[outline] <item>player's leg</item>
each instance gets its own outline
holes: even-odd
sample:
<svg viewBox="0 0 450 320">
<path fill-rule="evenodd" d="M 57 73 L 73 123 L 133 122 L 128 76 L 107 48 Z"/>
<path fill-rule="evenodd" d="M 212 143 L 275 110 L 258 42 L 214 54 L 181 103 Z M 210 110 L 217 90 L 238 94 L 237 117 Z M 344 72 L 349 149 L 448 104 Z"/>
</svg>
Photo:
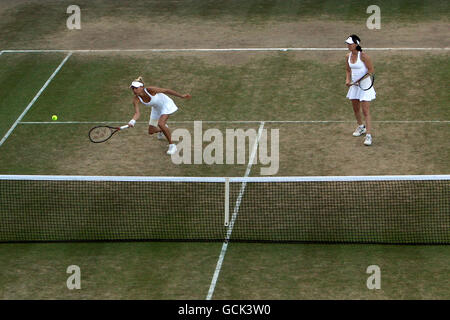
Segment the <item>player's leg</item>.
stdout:
<svg viewBox="0 0 450 320">
<path fill-rule="evenodd" d="M 369 135 L 371 132 L 371 117 L 369 107 L 370 109 L 370 102 L 368 101 L 361 101 L 362 112 L 364 116 L 366 125 L 366 131 Z"/>
<path fill-rule="evenodd" d="M 358 125 L 362 125 L 363 124 L 362 120 L 361 111 L 361 105 L 359 100 L 357 99 L 353 99 L 351 100 L 354 113 L 355 117 L 357 121 Z"/>
<path fill-rule="evenodd" d="M 177 150 L 177 149 L 176 145 L 172 142 L 171 135 L 170 131 L 166 124 L 167 121 L 169 117 L 169 114 L 163 114 L 159 119 L 158 123 L 159 129 L 163 132 L 167 139 L 169 143 L 169 147 L 167 153 L 167 154 L 171 155 L 175 153 Z"/>
<path fill-rule="evenodd" d="M 353 109 L 356 120 L 358 124 L 358 126 L 353 134 L 353 136 L 359 136 L 365 133 L 366 131 L 366 129 L 363 123 L 361 113 L 361 104 L 359 100 L 360 99 L 351 99 Z"/>
<path fill-rule="evenodd" d="M 170 131 L 166 123 L 169 117 L 169 115 L 168 114 L 164 114 L 159 118 L 158 123 L 159 131 L 161 131 L 167 139 L 170 145 L 171 143 L 172 145 L 171 135 Z"/>
<path fill-rule="evenodd" d="M 364 144 L 368 146 L 372 144 L 371 127 L 372 129 L 371 122 L 371 117 L 369 107 L 370 109 L 370 102 L 368 101 L 361 101 L 362 111 L 365 119 L 366 125 L 366 137 L 364 143 Z"/>
<path fill-rule="evenodd" d="M 157 133 L 161 131 L 161 130 L 158 125 L 158 122 L 160 118 L 160 115 L 158 111 L 153 108 L 152 109 L 150 116 L 148 133 L 151 135 Z"/>
<path fill-rule="evenodd" d="M 151 136 L 152 135 L 161 131 L 159 127 L 151 125 L 149 125 L 148 132 Z"/>
</svg>

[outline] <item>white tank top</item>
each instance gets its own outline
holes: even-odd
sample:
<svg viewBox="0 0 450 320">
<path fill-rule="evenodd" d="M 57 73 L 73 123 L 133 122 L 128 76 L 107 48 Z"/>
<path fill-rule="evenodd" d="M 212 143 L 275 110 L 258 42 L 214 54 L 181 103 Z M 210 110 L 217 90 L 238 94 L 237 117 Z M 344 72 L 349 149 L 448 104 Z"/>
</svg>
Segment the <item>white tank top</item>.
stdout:
<svg viewBox="0 0 450 320">
<path fill-rule="evenodd" d="M 151 99 L 148 103 L 144 102 L 140 96 L 138 94 L 138 97 L 142 104 L 146 106 L 150 106 L 155 107 L 161 110 L 166 109 L 172 109 L 175 104 L 171 98 L 166 95 L 162 93 L 158 93 L 153 96 L 148 92 L 146 88 L 144 88 L 144 90 Z"/>
<path fill-rule="evenodd" d="M 351 62 L 351 54 L 349 55 L 348 62 L 352 72 L 352 82 L 359 80 L 362 77 L 368 72 L 368 70 L 366 66 L 362 60 L 360 58 L 360 51 L 358 51 L 357 60 L 354 64 L 352 63 Z"/>
</svg>

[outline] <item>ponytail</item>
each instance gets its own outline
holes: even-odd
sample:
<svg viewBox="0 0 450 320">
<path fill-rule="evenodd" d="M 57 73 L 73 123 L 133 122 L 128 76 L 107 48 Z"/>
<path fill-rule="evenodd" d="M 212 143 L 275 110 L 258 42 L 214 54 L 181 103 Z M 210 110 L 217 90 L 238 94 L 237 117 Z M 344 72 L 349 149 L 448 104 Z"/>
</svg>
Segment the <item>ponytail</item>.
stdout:
<svg viewBox="0 0 450 320">
<path fill-rule="evenodd" d="M 143 78 L 144 77 L 140 76 L 138 78 L 133 81 L 139 82 L 143 84 L 144 84 Z"/>
<path fill-rule="evenodd" d="M 361 49 L 360 43 L 361 39 L 356 35 L 354 34 L 350 36 L 352 38 L 353 42 L 357 44 L 356 50 L 362 52 L 362 47 Z"/>
</svg>

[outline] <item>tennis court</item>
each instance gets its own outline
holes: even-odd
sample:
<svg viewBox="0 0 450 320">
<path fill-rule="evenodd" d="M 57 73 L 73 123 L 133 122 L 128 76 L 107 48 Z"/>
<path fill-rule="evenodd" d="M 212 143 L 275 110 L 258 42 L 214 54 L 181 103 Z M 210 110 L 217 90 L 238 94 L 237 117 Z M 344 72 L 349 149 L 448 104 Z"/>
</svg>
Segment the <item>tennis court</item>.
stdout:
<svg viewBox="0 0 450 320">
<path fill-rule="evenodd" d="M 171 129 L 184 129 L 195 139 L 195 126 L 201 120 L 202 132 L 217 130 L 225 135 L 226 129 L 267 130 L 269 151 L 275 130 L 279 132 L 279 162 L 275 177 L 311 176 L 449 175 L 450 135 L 448 28 L 448 5 L 438 1 L 427 1 L 413 4 L 381 2 L 380 7 L 395 6 L 398 13 L 387 9 L 382 30 L 371 31 L 365 27 L 366 7 L 355 1 L 344 4 L 327 0 L 321 6 L 308 1 L 249 1 L 245 3 L 229 1 L 228 6 L 207 0 L 187 2 L 182 6 L 175 1 L 139 2 L 158 6 L 156 19 L 142 28 L 158 28 L 150 40 L 145 37 L 124 37 L 135 24 L 131 6 L 117 2 L 79 2 L 86 11 L 82 30 L 67 31 L 65 24 L 67 3 L 47 1 L 40 4 L 34 1 L 0 7 L 2 16 L 22 15 L 21 24 L 10 17 L 2 21 L 0 51 L 0 175 L 216 177 L 259 177 L 267 164 L 251 163 L 250 158 L 255 145 L 247 143 L 245 162 L 229 164 L 176 164 L 166 155 L 167 143 L 147 134 L 149 111 L 145 109 L 135 128 L 120 132 L 103 144 L 90 143 L 87 134 L 90 128 L 99 124 L 125 125 L 134 113 L 129 82 L 141 74 L 147 83 L 193 95 L 191 100 L 174 99 L 180 109 L 168 122 Z M 3 240 L 0 246 L 0 298 L 5 299 L 419 299 L 449 299 L 448 281 L 450 254 L 448 244 L 407 245 L 360 243 L 253 243 L 241 242 L 203 241 L 54 242 L 60 234 L 51 241 L 18 243 Z M 345 97 L 345 38 L 351 30 L 360 30 L 367 47 L 375 66 L 377 98 L 372 106 L 374 144 L 368 148 L 363 145 L 363 138 L 350 136 L 356 126 L 350 103 Z M 150 193 L 162 207 L 166 198 L 193 212 L 220 209 L 223 202 L 211 187 L 193 188 L 189 192 L 154 188 Z M 231 212 L 241 196 L 241 212 L 270 200 L 288 203 L 299 193 L 280 192 L 278 187 L 256 188 L 237 184 L 230 192 Z M 126 210 L 117 227 L 147 225 L 127 209 L 138 211 L 145 194 L 140 184 L 131 183 L 123 193 L 130 193 L 117 203 Z M 442 212 L 429 225 L 439 226 L 448 239 L 448 179 L 436 193 Z M 366 268 L 375 264 L 381 268 L 381 290 L 368 290 Z M 68 290 L 66 268 L 77 264 L 81 270 L 81 290 Z M 64 189 L 57 191 L 45 185 L 49 202 L 65 207 Z M 391 223 L 386 212 L 374 213 L 371 219 L 385 228 Z M 63 216 L 42 225 L 42 235 L 51 237 L 52 225 L 68 217 Z M 254 227 L 251 220 L 246 221 L 248 230 L 265 230 L 256 217 Z M 194 220 L 182 217 L 174 223 L 176 231 Z M 20 198 L 26 192 L 18 191 L 18 202 L 33 205 L 32 197 Z M 235 235 L 246 234 L 237 215 Z M 161 217 L 161 227 L 173 228 L 172 219 Z M 280 205 L 280 229 L 289 212 Z M 414 208 L 421 192 L 408 194 Z M 53 18 L 52 23 L 34 25 L 41 17 Z M 98 191 L 98 198 L 108 199 L 108 186 L 105 193 Z M 97 9 L 108 13 L 95 20 Z M 209 146 L 204 139 L 198 146 L 203 150 Z M 83 187 L 66 191 L 83 194 Z M 142 22 L 147 16 L 140 12 L 136 20 Z M 374 194 L 374 201 L 378 204 L 385 202 Z M 102 38 L 99 28 L 110 36 Z M 202 231 L 209 232 L 206 221 Z M 265 220 L 268 228 L 275 223 Z M 231 152 L 239 153 L 235 144 Z"/>
</svg>

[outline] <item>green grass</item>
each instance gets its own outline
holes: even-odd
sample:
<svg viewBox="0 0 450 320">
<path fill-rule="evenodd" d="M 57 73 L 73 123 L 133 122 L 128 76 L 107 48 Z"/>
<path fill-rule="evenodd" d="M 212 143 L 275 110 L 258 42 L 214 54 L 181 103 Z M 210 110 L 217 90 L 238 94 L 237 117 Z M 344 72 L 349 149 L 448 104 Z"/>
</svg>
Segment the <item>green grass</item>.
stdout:
<svg viewBox="0 0 450 320">
<path fill-rule="evenodd" d="M 133 116 L 132 95 L 128 88 L 130 81 L 139 75 L 143 75 L 147 85 L 172 88 L 182 93 L 190 92 L 193 98 L 189 100 L 174 99 L 181 109 L 168 121 L 201 120 L 251 121 L 274 120 L 342 120 L 350 123 L 312 124 L 265 124 L 266 129 L 280 129 L 280 161 L 281 174 L 320 175 L 363 174 L 428 174 L 447 173 L 449 150 L 442 147 L 448 139 L 449 131 L 446 123 L 406 124 L 373 123 L 376 143 L 370 150 L 361 149 L 361 142 L 353 137 L 347 138 L 354 128 L 354 118 L 350 103 L 345 97 L 343 53 L 336 53 L 323 62 L 314 60 L 308 55 L 289 53 L 262 54 L 233 65 L 224 64 L 212 53 L 196 56 L 189 54 L 143 55 L 97 55 L 73 54 L 26 115 L 23 121 L 46 122 L 54 114 L 58 115 L 58 121 L 86 121 L 91 122 L 116 121 L 125 123 Z M 140 123 L 136 128 L 119 134 L 105 144 L 97 145 L 87 143 L 87 133 L 92 124 L 19 125 L 3 145 L 0 155 L 0 173 L 57 174 L 170 175 L 241 176 L 245 172 L 246 164 L 236 166 L 182 165 L 167 164 L 164 157 L 165 143 L 147 135 L 145 123 Z M 449 77 L 445 70 L 449 63 L 447 54 L 402 55 L 374 53 L 377 98 L 371 106 L 373 120 L 450 120 L 449 94 L 445 87 Z M 4 86 L 8 87 L 8 78 L 17 79 L 31 67 L 31 74 L 26 86 L 15 85 L 1 94 L 6 97 L 0 103 L 5 117 L 0 119 L 0 127 L 5 133 L 45 81 L 63 57 L 59 55 L 5 55 L 1 57 L 5 63 L 0 78 Z M 236 124 L 205 124 L 204 129 L 217 128 L 223 131 L 227 128 L 235 128 Z M 175 123 L 172 128 L 186 128 L 192 133 L 192 123 Z M 140 121 L 147 122 L 150 110 L 143 108 Z M 239 128 L 258 128 L 259 124 L 239 124 Z M 33 64 L 43 57 L 43 63 L 33 69 Z M 369 155 L 366 165 L 357 159 Z M 352 150 L 348 155 L 338 151 L 343 149 Z M 252 172 L 259 172 L 257 164 Z M 342 163 L 341 169 L 333 163 Z"/>
<path fill-rule="evenodd" d="M 288 300 L 309 299 L 449 299 L 448 279 L 450 258 L 447 246 L 398 246 L 247 244 L 234 243 L 229 246 L 215 291 L 213 299 L 284 299 Z M 221 243 L 145 243 L 95 243 L 23 244 L 1 244 L 0 249 L 0 268 L 0 299 L 205 299 L 216 264 Z M 378 265 L 381 270 L 381 290 L 368 290 L 365 283 L 370 275 L 365 271 L 369 265 Z M 81 290 L 67 290 L 66 281 L 69 276 L 66 272 L 69 265 L 78 265 L 81 270 Z"/>
<path fill-rule="evenodd" d="M 448 299 L 450 294 L 448 278 L 450 258 L 450 251 L 447 246 L 406 246 L 314 245 L 256 244 L 232 244 L 228 249 L 214 295 L 214 299 L 272 299 L 279 300 L 330 299 L 340 300 L 414 299 Z M 379 265 L 381 272 L 381 290 L 369 290 L 366 285 L 367 278 L 371 275 L 365 272 L 370 265 Z"/>
<path fill-rule="evenodd" d="M 279 130 L 279 169 L 277 174 L 281 176 L 364 175 L 411 175 L 448 174 L 449 170 L 448 160 L 450 156 L 450 149 L 446 147 L 449 136 L 449 123 L 373 123 L 373 131 L 374 143 L 369 149 L 363 145 L 364 137 L 353 137 L 352 133 L 357 125 L 352 121 L 348 123 L 309 123 L 305 124 L 285 123 L 266 123 L 264 127 L 270 132 L 276 129 Z M 259 163 L 252 166 L 251 176 L 260 176 L 262 168 L 270 167 Z M 376 118 L 379 105 L 377 101 L 372 106 L 372 115 Z M 347 115 L 352 113 L 351 106 L 347 101 Z M 408 120 L 414 120 L 409 116 Z"/>
<path fill-rule="evenodd" d="M 344 84 L 345 74 L 343 70 L 345 66 L 339 57 L 345 53 L 335 55 L 337 62 L 322 62 L 309 59 L 296 58 L 294 54 L 280 53 L 258 57 L 245 64 L 236 66 L 205 62 L 203 57 L 159 55 L 138 55 L 122 57 L 73 56 L 27 116 L 26 121 L 47 121 L 51 112 L 61 112 L 60 121 L 89 121 L 120 120 L 127 119 L 132 111 L 131 93 L 127 88 L 130 81 L 139 75 L 143 75 L 147 85 L 169 87 L 182 92 L 191 92 L 193 100 L 176 100 L 182 107 L 173 120 L 243 120 L 242 111 L 245 107 L 245 120 L 343 120 L 352 119 L 353 115 L 348 113 L 348 101 L 345 96 L 347 90 Z M 374 117 L 378 120 L 450 120 L 450 110 L 446 107 L 450 98 L 448 90 L 443 90 L 450 79 L 446 70 L 449 65 L 448 55 L 399 56 L 374 54 L 377 77 L 375 87 L 377 91 L 376 110 Z"/>
<path fill-rule="evenodd" d="M 300 1 L 296 0 L 251 0 L 243 2 L 238 0 L 217 1 L 213 0 L 164 1 L 148 1 L 142 0 L 132 4 L 141 7 L 149 6 L 155 16 L 169 16 L 218 20 L 222 17 L 230 17 L 252 23 L 278 19 L 296 20 L 306 18 L 332 19 L 348 21 L 366 21 L 366 8 L 374 3 L 367 1 L 359 1 L 353 0 L 344 2 L 332 0 L 322 1 L 304 0 Z M 405 21 L 430 20 L 439 17 L 445 18 L 450 9 L 448 3 L 435 0 L 418 0 L 413 1 L 399 0 L 395 1 L 383 0 L 376 3 L 381 9 L 384 21 L 396 21 L 400 19 Z M 105 8 L 108 15 L 123 15 L 124 11 L 131 15 L 132 7 L 121 1 L 99 2 L 91 7 Z M 145 15 L 145 11 L 139 11 L 136 16 Z M 81 2 L 80 7 L 85 4 Z"/>
<path fill-rule="evenodd" d="M 102 299 L 147 299 L 205 299 L 221 244 L 217 243 L 163 243 L 134 242 L 130 243 L 100 243 L 4 244 L 0 244 L 0 269 L 0 299 L 89 299 L 93 300 Z M 78 265 L 81 270 L 81 290 L 69 290 L 65 284 L 69 276 L 66 272 L 69 265 Z"/>
<path fill-rule="evenodd" d="M 0 136 L 3 137 L 12 125 L 21 114 L 37 93 L 45 83 L 62 60 L 63 55 L 55 54 L 37 54 L 32 56 L 26 55 L 10 55 L 6 54 L 1 56 L 0 79 L 0 86 L 2 89 L 0 93 Z"/>
<path fill-rule="evenodd" d="M 241 1 L 237 0 L 217 1 L 213 0 L 163 1 L 149 1 L 139 0 L 132 3 L 121 1 L 89 1 L 83 0 L 76 2 L 82 11 L 82 30 L 67 30 L 66 21 L 69 16 L 66 12 L 67 6 L 74 4 L 69 0 L 53 1 L 31 1 L 13 6 L 0 12 L 0 29 L 1 49 L 17 49 L 21 47 L 31 47 L 36 48 L 49 47 L 49 43 L 56 43 L 53 47 L 61 47 L 60 41 L 64 38 L 71 39 L 65 46 L 72 47 L 80 47 L 80 41 L 70 38 L 75 34 L 83 34 L 85 28 L 103 19 L 117 22 L 116 30 L 112 32 L 113 25 L 104 29 L 97 37 L 113 37 L 121 31 L 119 22 L 132 23 L 146 21 L 157 24 L 163 31 L 167 23 L 189 22 L 193 25 L 209 23 L 233 26 L 239 25 L 247 27 L 275 22 L 319 21 L 343 21 L 355 24 L 354 28 L 360 29 L 368 17 L 365 9 L 374 2 L 368 1 L 339 1 L 333 0 L 323 1 L 303 0 L 305 1 L 260 0 Z M 402 0 L 381 0 L 376 3 L 381 9 L 382 23 L 413 24 L 420 22 L 433 22 L 441 20 L 446 21 L 450 10 L 448 2 L 436 0 L 416 0 L 412 1 Z M 84 38 L 85 43 L 91 45 L 96 40 Z"/>
<path fill-rule="evenodd" d="M 60 121 L 128 121 L 132 114 L 131 95 L 127 88 L 130 81 L 141 73 L 148 83 L 193 94 L 192 101 L 176 100 L 181 109 L 171 120 L 353 120 L 350 104 L 345 98 L 343 52 L 322 57 L 290 53 L 253 55 L 249 60 L 238 53 L 231 58 L 216 54 L 116 55 L 73 55 L 30 110 L 23 121 L 50 121 L 51 114 L 57 114 Z M 214 296 L 215 299 L 448 299 L 449 250 L 447 246 L 399 246 L 248 244 L 230 243 Z M 167 243 L 134 242 L 130 243 L 94 243 L 0 244 L 0 299 L 205 299 L 222 243 Z M 427 174 L 442 174 L 449 172 L 448 124 L 376 124 L 374 148 L 364 148 L 361 139 L 350 137 L 354 123 L 320 125 L 266 124 L 264 128 L 280 128 L 280 175 Z M 22 125 L 18 126 L 0 149 L 0 174 L 53 174 L 243 176 L 246 166 L 173 165 L 165 156 L 166 144 L 148 137 L 144 123 L 102 145 L 93 145 L 87 141 L 87 132 L 91 125 Z M 370 52 L 375 64 L 377 98 L 371 105 L 374 120 L 449 120 L 448 54 L 403 54 Z M 272 20 L 322 17 L 339 8 L 331 18 L 351 21 L 354 11 L 362 8 L 333 2 L 245 2 L 245 11 L 234 1 L 225 3 L 197 2 L 184 6 L 177 2 L 165 2 L 154 9 L 162 18 L 169 8 L 174 16 L 219 21 L 232 13 L 237 20 L 259 23 Z M 65 55 L 5 54 L 0 57 L 0 131 L 5 133 L 62 60 Z M 40 8 L 25 6 L 10 11 L 0 19 L 1 48 L 14 47 L 16 39 L 33 40 L 37 34 L 48 34 L 65 28 L 66 15 L 56 2 L 48 2 Z M 408 5 L 404 1 L 391 5 L 401 10 L 385 10 L 382 2 L 383 21 L 428 21 L 444 18 L 449 6 L 444 2 L 418 2 Z M 382 290 L 370 292 L 365 286 L 367 265 L 378 264 L 382 272 Z M 82 269 L 82 291 L 70 291 L 65 287 L 67 266 L 77 264 Z M 86 10 L 86 22 L 95 20 L 95 8 L 104 8 L 113 17 L 122 12 L 132 20 L 121 3 L 114 9 L 104 2 L 97 2 Z M 205 128 L 225 129 L 236 126 L 229 124 L 204 124 Z M 187 128 L 192 131 L 192 124 L 173 124 L 170 128 Z M 260 165 L 253 165 L 251 175 L 258 175 Z M 258 128 L 258 124 L 237 126 L 243 128 Z M 149 111 L 145 110 L 141 121 L 147 121 Z"/>
</svg>

